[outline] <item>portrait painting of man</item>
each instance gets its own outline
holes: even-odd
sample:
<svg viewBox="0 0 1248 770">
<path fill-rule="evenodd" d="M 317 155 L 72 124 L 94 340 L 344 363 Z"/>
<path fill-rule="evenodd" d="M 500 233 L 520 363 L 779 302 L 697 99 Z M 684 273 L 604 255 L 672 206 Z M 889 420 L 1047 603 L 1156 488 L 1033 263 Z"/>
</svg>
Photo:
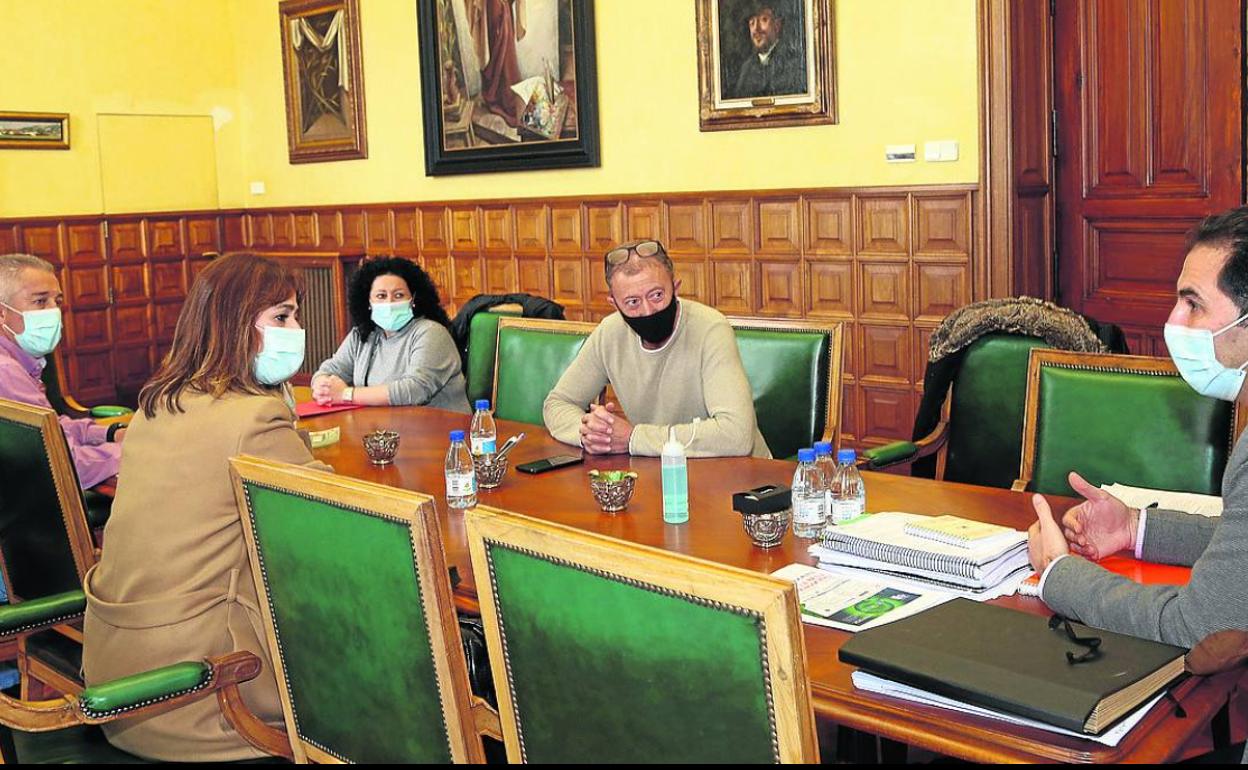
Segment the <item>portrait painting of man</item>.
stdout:
<svg viewBox="0 0 1248 770">
<path fill-rule="evenodd" d="M 803 7 L 797 0 L 719 0 L 722 98 L 726 100 L 765 97 L 802 95 L 808 91 L 808 77 Z"/>
</svg>

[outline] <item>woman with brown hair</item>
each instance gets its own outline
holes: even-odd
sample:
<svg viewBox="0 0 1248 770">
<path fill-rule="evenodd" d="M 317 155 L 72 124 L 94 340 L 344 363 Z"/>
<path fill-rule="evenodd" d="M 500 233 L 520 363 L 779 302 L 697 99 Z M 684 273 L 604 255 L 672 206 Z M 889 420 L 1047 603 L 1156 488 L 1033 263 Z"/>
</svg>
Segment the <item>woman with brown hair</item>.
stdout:
<svg viewBox="0 0 1248 770">
<path fill-rule="evenodd" d="M 139 394 L 140 409 L 127 434 L 112 513 L 105 530 L 106 547 L 99 563 L 86 575 L 87 608 L 84 629 L 83 668 L 88 684 L 183 661 L 245 649 L 261 657 L 267 669 L 241 688 L 245 702 L 260 717 L 280 723 L 281 709 L 229 472 L 228 457 L 246 454 L 332 471 L 314 459 L 294 427 L 294 415 L 282 396 L 283 384 L 301 367 L 305 334 L 296 319 L 302 292 L 300 277 L 278 260 L 248 254 L 233 254 L 211 263 L 195 281 L 178 321 L 171 349 L 160 369 Z M 152 718 L 125 720 L 105 728 L 110 742 L 131 753 L 162 761 L 238 760 L 261 756 L 224 723 L 214 699 L 208 699 Z"/>
</svg>

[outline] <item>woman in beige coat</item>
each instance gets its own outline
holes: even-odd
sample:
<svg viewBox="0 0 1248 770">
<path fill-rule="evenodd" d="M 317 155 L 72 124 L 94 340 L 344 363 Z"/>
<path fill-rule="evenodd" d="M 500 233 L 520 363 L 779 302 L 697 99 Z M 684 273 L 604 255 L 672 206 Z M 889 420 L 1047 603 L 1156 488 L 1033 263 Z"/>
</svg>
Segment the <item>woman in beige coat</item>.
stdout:
<svg viewBox="0 0 1248 770">
<path fill-rule="evenodd" d="M 214 262 L 196 280 L 177 324 L 173 346 L 160 370 L 140 393 L 140 409 L 128 431 L 111 518 L 106 527 L 102 559 L 86 576 L 87 608 L 84 631 L 84 674 L 90 684 L 178 662 L 243 650 L 258 654 L 266 666 L 258 678 L 242 686 L 244 701 L 260 717 L 280 724 L 281 708 L 229 472 L 228 457 L 244 454 L 331 470 L 315 460 L 294 427 L 294 415 L 282 396 L 282 386 L 302 362 L 303 332 L 295 318 L 302 289 L 298 277 L 277 260 L 237 253 Z M 215 699 L 204 699 L 184 708 L 149 718 L 125 720 L 106 728 L 109 741 L 121 749 L 149 758 L 168 761 L 240 760 L 262 755 L 246 744 L 222 718 Z"/>
</svg>

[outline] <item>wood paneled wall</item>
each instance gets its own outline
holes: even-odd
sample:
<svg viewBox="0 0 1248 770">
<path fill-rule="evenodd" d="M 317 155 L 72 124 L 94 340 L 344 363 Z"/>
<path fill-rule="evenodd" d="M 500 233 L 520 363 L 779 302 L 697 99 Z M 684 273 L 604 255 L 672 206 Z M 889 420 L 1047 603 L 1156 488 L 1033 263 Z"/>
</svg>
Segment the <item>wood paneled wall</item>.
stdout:
<svg viewBox="0 0 1248 770">
<path fill-rule="evenodd" d="M 84 399 L 111 393 L 110 377 L 124 390 L 142 383 L 166 348 L 187 286 L 209 252 L 223 250 L 359 252 L 405 256 L 420 262 L 440 288 L 449 312 L 477 293 L 526 292 L 548 296 L 565 305 L 570 319 L 595 320 L 612 313 L 602 276 L 602 254 L 623 240 L 654 237 L 666 244 L 681 282 L 681 294 L 731 314 L 841 321 L 847 324 L 843 432 L 848 443 L 869 447 L 910 434 L 931 332 L 948 312 L 979 297 L 972 297 L 974 185 L 883 188 L 747 191 L 614 197 L 489 200 L 212 212 L 118 218 L 72 218 L 43 221 L 0 221 L 0 253 L 22 249 L 51 259 L 60 269 L 70 308 L 68 357 L 74 391 Z"/>
</svg>

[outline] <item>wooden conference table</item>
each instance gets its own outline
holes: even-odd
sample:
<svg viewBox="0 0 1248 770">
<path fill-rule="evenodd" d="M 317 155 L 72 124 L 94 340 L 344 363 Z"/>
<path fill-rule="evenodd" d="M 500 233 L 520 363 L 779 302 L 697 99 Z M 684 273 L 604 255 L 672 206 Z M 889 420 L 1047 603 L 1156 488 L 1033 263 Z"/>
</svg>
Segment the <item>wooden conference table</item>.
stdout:
<svg viewBox="0 0 1248 770">
<path fill-rule="evenodd" d="M 580 451 L 555 441 L 542 427 L 499 421 L 499 441 L 523 431 L 528 437 L 509 454 L 510 466 L 500 488 L 481 492 L 478 502 L 577 528 L 767 574 L 793 562 L 815 563 L 805 550 L 808 543 L 788 535 L 781 545 L 770 550 L 753 547 L 731 507 L 731 493 L 770 483 L 790 483 L 793 464 L 752 458 L 693 459 L 689 460 L 689 523 L 670 526 L 662 522 L 659 459 L 586 456 L 586 463 L 533 476 L 516 472 L 514 465 L 550 456 Z M 1176 758 L 1190 737 L 1207 728 L 1212 717 L 1226 703 L 1238 674 L 1188 679 L 1174 690 L 1188 717 L 1176 718 L 1170 704 L 1161 701 L 1117 748 L 1109 748 L 1093 742 L 918 705 L 856 690 L 850 679 L 853 668 L 837 661 L 837 651 L 850 634 L 804 623 L 808 670 L 816 714 L 835 723 L 970 761 L 1160 762 Z M 303 419 L 299 425 L 312 431 L 341 426 L 341 442 L 314 452 L 340 474 L 429 494 L 436 499 L 448 564 L 456 566 L 462 579 L 456 600 L 470 607 L 476 603 L 474 583 L 462 515 L 445 506 L 443 468 L 449 430 L 468 428 L 468 416 L 425 407 L 359 409 Z M 902 510 L 927 514 L 953 513 L 1024 529 L 1034 520 L 1027 494 L 878 473 L 866 473 L 868 510 Z M 627 510 L 615 515 L 601 513 L 591 495 L 585 473 L 590 469 L 633 469 L 640 473 L 635 494 Z M 401 438 L 396 462 L 381 468 L 370 464 L 360 443 L 365 433 L 381 428 L 399 431 Z M 997 603 L 1036 613 L 1049 612 L 1039 600 L 1015 596 Z M 1055 511 L 1064 511 L 1074 501 L 1054 497 Z"/>
</svg>

